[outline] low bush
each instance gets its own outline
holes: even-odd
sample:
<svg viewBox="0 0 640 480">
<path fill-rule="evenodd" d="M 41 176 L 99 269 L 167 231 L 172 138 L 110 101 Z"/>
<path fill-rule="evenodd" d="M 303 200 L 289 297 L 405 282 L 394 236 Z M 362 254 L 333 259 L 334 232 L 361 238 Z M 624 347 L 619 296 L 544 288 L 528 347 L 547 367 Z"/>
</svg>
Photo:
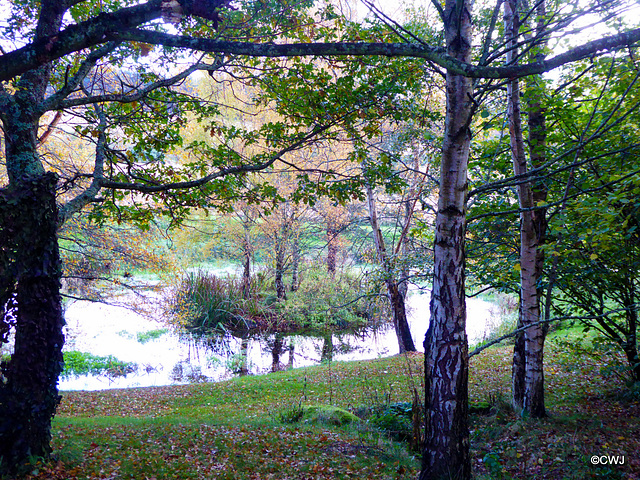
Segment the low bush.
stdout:
<svg viewBox="0 0 640 480">
<path fill-rule="evenodd" d="M 411 402 L 399 402 L 374 408 L 372 413 L 367 420 L 370 425 L 386 433 L 392 438 L 396 440 L 403 441 L 410 439 L 413 434 L 413 408 Z"/>
</svg>

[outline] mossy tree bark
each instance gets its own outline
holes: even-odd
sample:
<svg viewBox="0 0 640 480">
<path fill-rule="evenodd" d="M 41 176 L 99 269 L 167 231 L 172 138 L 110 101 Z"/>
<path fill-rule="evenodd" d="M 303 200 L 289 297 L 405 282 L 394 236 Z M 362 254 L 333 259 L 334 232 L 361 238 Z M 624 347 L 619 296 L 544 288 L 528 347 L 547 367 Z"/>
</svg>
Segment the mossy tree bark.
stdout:
<svg viewBox="0 0 640 480">
<path fill-rule="evenodd" d="M 3 342 L 10 328 L 15 328 L 14 350 L 10 361 L 1 365 L 5 380 L 0 386 L 0 470 L 5 473 L 15 471 L 32 456 L 46 456 L 50 453 L 51 421 L 59 401 L 57 381 L 62 368 L 63 320 L 60 292 L 61 265 L 57 240 L 58 212 L 56 204 L 56 175 L 45 172 L 37 151 L 37 136 L 42 104 L 51 72 L 51 64 L 45 64 L 22 75 L 17 82 L 16 92 L 13 96 L 3 95 L 0 101 L 0 115 L 3 125 L 6 164 L 9 183 L 0 193 L 0 248 L 3 271 L 0 298 L 4 304 L 0 306 Z M 35 35 L 36 40 L 56 33 L 60 28 L 65 7 L 60 2 L 43 2 Z"/>
</svg>

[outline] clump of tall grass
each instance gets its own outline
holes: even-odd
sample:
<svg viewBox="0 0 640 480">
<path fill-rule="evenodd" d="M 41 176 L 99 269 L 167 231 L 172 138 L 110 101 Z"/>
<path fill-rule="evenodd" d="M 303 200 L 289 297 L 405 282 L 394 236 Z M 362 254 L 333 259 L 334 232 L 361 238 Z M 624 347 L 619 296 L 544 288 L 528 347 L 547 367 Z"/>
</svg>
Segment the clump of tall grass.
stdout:
<svg viewBox="0 0 640 480">
<path fill-rule="evenodd" d="M 244 286 L 241 279 L 229 276 L 221 278 L 203 271 L 185 274 L 170 302 L 170 312 L 175 324 L 190 333 L 203 336 L 231 334 L 244 334 L 252 332 L 304 333 L 311 335 L 321 335 L 343 331 L 356 332 L 382 323 L 379 311 L 363 296 L 357 296 L 361 289 L 360 280 L 355 276 L 347 274 L 331 276 L 320 269 L 309 269 L 296 291 L 288 293 L 286 300 L 276 298 L 271 285 L 262 273 L 252 277 L 248 291 Z"/>
<path fill-rule="evenodd" d="M 184 276 L 171 301 L 170 309 L 175 322 L 181 327 L 192 333 L 199 334 L 223 334 L 230 331 L 247 331 L 258 327 L 259 320 L 266 314 L 265 306 L 260 303 L 260 298 L 256 294 L 257 286 L 253 285 L 248 293 L 244 292 L 240 281 L 232 277 L 220 278 L 205 272 L 188 273 Z"/>
</svg>

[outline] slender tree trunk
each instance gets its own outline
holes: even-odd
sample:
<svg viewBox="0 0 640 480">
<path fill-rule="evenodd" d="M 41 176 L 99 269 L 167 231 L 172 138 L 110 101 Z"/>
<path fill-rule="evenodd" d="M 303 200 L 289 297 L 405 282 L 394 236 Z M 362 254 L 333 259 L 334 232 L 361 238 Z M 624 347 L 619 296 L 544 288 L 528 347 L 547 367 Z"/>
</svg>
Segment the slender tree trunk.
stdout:
<svg viewBox="0 0 640 480">
<path fill-rule="evenodd" d="M 524 414 L 534 417 L 544 417 L 546 413 L 544 403 L 544 385 L 543 356 L 545 333 L 543 326 L 538 323 L 540 319 L 539 258 L 539 238 L 536 228 L 536 221 L 533 210 L 535 206 L 531 182 L 522 182 L 517 186 L 519 205 L 521 209 L 520 220 L 520 293 L 519 324 L 523 326 L 531 326 L 524 331 L 524 357 L 517 349 L 522 347 L 522 341 L 517 341 L 514 352 L 513 383 L 513 396 L 514 406 Z M 507 83 L 508 112 L 511 151 L 515 175 L 523 175 L 528 171 L 522 123 L 519 81 L 515 78 Z M 517 55 L 517 43 L 519 32 L 519 17 L 517 11 L 517 0 L 505 0 L 504 6 L 505 29 L 508 49 L 507 64 L 516 63 Z M 524 370 L 521 362 L 524 358 Z"/>
<path fill-rule="evenodd" d="M 248 348 L 249 340 L 247 336 L 241 336 L 241 348 L 240 350 L 241 362 L 239 374 L 240 376 L 244 376 L 248 375 Z"/>
<path fill-rule="evenodd" d="M 285 257 L 285 240 L 278 234 L 275 239 L 275 281 L 276 295 L 278 299 L 286 300 L 286 289 L 284 281 Z"/>
<path fill-rule="evenodd" d="M 271 371 L 276 372 L 281 370 L 280 362 L 280 358 L 282 354 L 283 350 L 283 339 L 282 334 L 276 333 L 275 336 L 272 351 L 272 367 Z"/>
<path fill-rule="evenodd" d="M 403 298 L 405 302 L 408 292 L 408 283 L 405 279 L 409 277 L 410 272 L 406 262 L 402 262 L 402 267 L 400 272 L 401 280 L 398 286 L 400 292 Z M 405 209 L 403 231 L 408 231 L 410 225 L 412 213 L 412 198 L 408 197 L 404 202 L 404 211 Z M 409 254 L 409 241 L 407 235 L 403 235 L 401 239 L 401 250 L 403 259 L 407 258 Z M 413 187 L 410 192 L 414 191 Z"/>
<path fill-rule="evenodd" d="M 243 266 L 242 285 L 242 293 L 244 298 L 248 298 L 250 296 L 251 286 L 251 243 L 250 230 L 251 226 L 250 221 L 248 217 L 242 217 L 243 230 L 242 247 Z"/>
<path fill-rule="evenodd" d="M 469 78 L 447 72 L 446 81 L 446 111 L 434 245 L 434 274 L 430 307 L 431 317 L 424 343 L 425 352 L 425 435 L 420 480 L 461 479 L 467 480 L 472 476 L 469 449 L 468 402 L 468 347 L 466 331 L 465 272 L 465 249 L 467 172 L 471 135 L 470 126 L 473 110 L 473 85 Z M 472 38 L 471 5 L 467 1 L 447 0 L 444 11 L 445 34 L 448 54 L 464 62 L 469 62 Z"/>
<path fill-rule="evenodd" d="M 520 332 L 515 337 L 512 368 L 512 405 L 516 411 L 522 411 L 524 402 L 525 388 L 525 370 L 526 366 L 524 333 Z M 522 307 L 520 300 L 519 302 L 519 310 L 517 328 L 519 329 L 523 327 L 522 319 L 522 315 L 520 311 Z"/>
<path fill-rule="evenodd" d="M 371 187 L 366 185 L 370 222 L 373 230 L 374 242 L 376 248 L 377 256 L 384 273 L 388 296 L 392 310 L 393 318 L 393 322 L 399 347 L 400 353 L 417 351 L 416 350 L 411 334 L 406 314 L 405 297 L 401 292 L 393 271 L 391 261 L 387 253 L 378 221 L 374 194 Z"/>
<path fill-rule="evenodd" d="M 288 351 L 289 351 L 288 363 L 287 367 L 288 369 L 292 369 L 294 368 L 295 348 L 295 343 L 293 339 L 294 338 L 290 338 Z"/>
<path fill-rule="evenodd" d="M 634 282 L 632 279 L 631 284 L 631 292 L 629 300 L 629 305 L 626 305 L 627 311 L 627 325 L 628 329 L 623 348 L 629 364 L 632 381 L 636 382 L 640 382 L 640 359 L 638 353 L 637 343 L 638 307 L 636 303 L 634 292 Z"/>
<path fill-rule="evenodd" d="M 336 272 L 338 249 L 338 232 L 331 226 L 331 222 L 328 220 L 327 226 L 327 230 L 326 234 L 327 238 L 327 272 L 333 276 Z"/>
<path fill-rule="evenodd" d="M 299 279 L 300 257 L 301 257 L 300 252 L 299 240 L 297 235 L 295 235 L 292 246 L 292 276 L 290 289 L 292 293 L 298 290 L 299 284 Z"/>
</svg>

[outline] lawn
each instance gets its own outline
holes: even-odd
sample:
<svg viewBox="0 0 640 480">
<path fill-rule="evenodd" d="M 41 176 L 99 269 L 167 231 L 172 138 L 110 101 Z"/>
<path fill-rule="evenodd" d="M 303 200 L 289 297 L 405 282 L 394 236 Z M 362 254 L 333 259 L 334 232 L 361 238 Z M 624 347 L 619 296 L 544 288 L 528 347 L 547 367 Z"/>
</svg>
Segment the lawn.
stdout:
<svg viewBox="0 0 640 480">
<path fill-rule="evenodd" d="M 34 463 L 27 478 L 32 479 L 289 479 L 415 479 L 419 470 L 419 456 L 404 443 L 395 441 L 366 421 L 341 426 L 302 420 L 293 423 L 291 414 L 302 405 L 336 405 L 361 415 L 375 406 L 412 400 L 414 387 L 420 392 L 422 355 L 414 354 L 377 360 L 331 364 L 221 382 L 168 387 L 65 393 L 53 426 L 54 461 L 47 464 Z M 640 479 L 640 395 L 622 396 L 622 383 L 613 376 L 602 376 L 602 358 L 578 356 L 555 338 L 548 341 L 546 360 L 547 402 L 550 417 L 541 421 L 516 417 L 508 405 L 510 366 L 510 346 L 491 348 L 471 359 L 470 396 L 472 404 L 487 403 L 492 407 L 486 412 L 471 415 L 471 454 L 476 478 L 531 478 L 570 479 L 601 478 Z M 624 465 L 591 465 L 592 455 L 624 456 Z"/>
</svg>

